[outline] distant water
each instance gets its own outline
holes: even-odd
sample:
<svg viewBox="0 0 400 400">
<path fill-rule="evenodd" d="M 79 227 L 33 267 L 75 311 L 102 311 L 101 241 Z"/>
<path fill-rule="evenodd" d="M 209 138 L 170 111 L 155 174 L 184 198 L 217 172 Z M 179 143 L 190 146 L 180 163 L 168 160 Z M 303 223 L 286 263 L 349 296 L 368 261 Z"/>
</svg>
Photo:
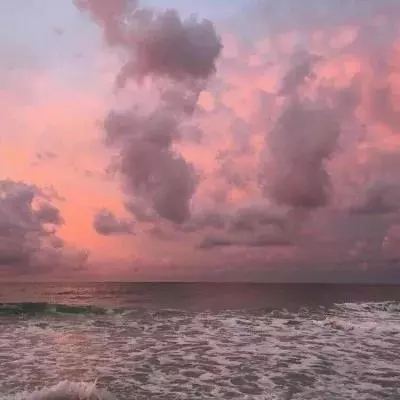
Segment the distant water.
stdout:
<svg viewBox="0 0 400 400">
<path fill-rule="evenodd" d="M 400 399 L 400 286 L 321 285 L 317 284 L 136 284 L 94 283 L 87 284 L 0 284 L 0 399 L 53 400 L 100 399 L 158 399 L 263 399 L 356 400 Z"/>
</svg>

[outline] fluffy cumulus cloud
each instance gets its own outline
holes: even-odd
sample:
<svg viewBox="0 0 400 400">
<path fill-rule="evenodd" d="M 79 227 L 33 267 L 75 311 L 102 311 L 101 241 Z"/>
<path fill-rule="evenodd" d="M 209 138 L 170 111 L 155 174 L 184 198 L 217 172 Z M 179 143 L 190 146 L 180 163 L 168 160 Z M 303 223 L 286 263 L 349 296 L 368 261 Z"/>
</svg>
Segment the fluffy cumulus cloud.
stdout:
<svg viewBox="0 0 400 400">
<path fill-rule="evenodd" d="M 14 273 L 27 273 L 32 272 L 36 273 L 53 271 L 58 268 L 67 266 L 73 269 L 79 269 L 86 260 L 87 253 L 68 248 L 63 241 L 57 234 L 58 229 L 64 222 L 59 209 L 50 203 L 53 198 L 52 194 L 35 186 L 22 182 L 3 179 L 0 183 L 0 269 L 8 270 Z"/>
<path fill-rule="evenodd" d="M 91 245 L 99 260 L 109 255 L 147 266 L 152 279 L 179 267 L 186 278 L 221 272 L 224 280 L 240 276 L 252 279 L 268 277 L 267 271 L 303 278 L 342 274 L 399 277 L 400 203 L 400 5 L 398 0 L 309 0 L 306 5 L 296 0 L 246 2 L 246 11 L 223 21 L 180 16 L 177 10 L 145 8 L 145 0 L 66 0 L 65 26 L 55 29 L 52 8 L 46 18 L 53 39 L 32 45 L 36 38 L 5 35 L 0 50 L 11 67 L 0 68 L 0 102 L 3 112 L 1 168 L 14 180 L 0 180 L 0 270 L 22 273 L 66 271 L 81 267 L 88 253 L 70 247 L 68 243 Z M 54 184 L 66 201 L 52 191 L 38 188 Z M 22 2 L 8 16 L 20 19 Z M 85 38 L 78 46 L 67 41 Z"/>
<path fill-rule="evenodd" d="M 193 18 L 182 20 L 174 9 L 161 12 L 138 8 L 136 2 L 117 2 L 111 7 L 109 2 L 99 2 L 89 0 L 76 2 L 82 10 L 89 10 L 102 27 L 106 41 L 110 46 L 123 48 L 128 60 L 122 67 L 116 78 L 117 87 L 122 88 L 131 80 L 141 83 L 147 75 L 153 78 L 159 100 L 158 104 L 149 113 L 142 113 L 133 105 L 121 112 L 111 111 L 107 117 L 104 126 L 109 144 L 117 146 L 120 150 L 119 171 L 124 181 L 128 194 L 146 199 L 161 218 L 177 223 L 181 223 L 190 217 L 190 202 L 196 187 L 196 175 L 193 167 L 173 147 L 174 143 L 180 140 L 183 122 L 187 114 L 192 113 L 196 105 L 197 99 L 207 80 L 215 70 L 215 62 L 220 53 L 222 46 L 212 23 L 207 20 L 199 21 Z"/>
<path fill-rule="evenodd" d="M 155 243 L 168 239 L 170 248 L 190 247 L 196 261 L 224 258 L 229 253 L 240 259 L 275 262 L 279 257 L 287 263 L 302 265 L 309 263 L 320 264 L 376 265 L 377 260 L 395 263 L 400 199 L 400 180 L 397 173 L 400 156 L 400 5 L 394 1 L 353 1 L 315 0 L 306 6 L 295 0 L 276 1 L 263 0 L 250 5 L 247 11 L 251 18 L 239 16 L 219 24 L 194 18 L 181 18 L 175 10 L 158 11 L 141 7 L 138 1 L 115 1 L 75 0 L 78 7 L 100 26 L 106 44 L 121 56 L 121 67 L 115 77 L 116 101 L 104 119 L 105 144 L 118 153 L 112 168 L 120 179 L 125 195 L 124 205 L 135 224 L 135 233 Z M 103 235 L 132 233 L 132 223 L 103 211 L 95 216 L 94 227 Z"/>
<path fill-rule="evenodd" d="M 93 224 L 96 231 L 100 234 L 105 236 L 115 234 L 133 234 L 133 225 L 130 221 L 122 219 L 118 219 L 111 211 L 103 209 L 95 215 Z"/>
</svg>

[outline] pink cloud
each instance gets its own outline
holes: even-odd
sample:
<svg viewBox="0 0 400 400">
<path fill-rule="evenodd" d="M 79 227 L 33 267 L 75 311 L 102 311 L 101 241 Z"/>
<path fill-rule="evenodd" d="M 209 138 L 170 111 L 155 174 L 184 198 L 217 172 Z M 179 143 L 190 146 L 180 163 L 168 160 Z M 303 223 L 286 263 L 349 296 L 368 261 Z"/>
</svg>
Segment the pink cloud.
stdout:
<svg viewBox="0 0 400 400">
<path fill-rule="evenodd" d="M 289 27 L 285 30 L 259 34 L 249 45 L 232 29 L 221 32 L 222 53 L 210 25 L 182 25 L 175 15 L 160 14 L 152 29 L 162 44 L 166 37 L 169 43 L 194 28 L 210 41 L 209 52 L 197 55 L 198 65 L 192 65 L 194 54 L 190 51 L 164 54 L 146 29 L 140 42 L 125 33 L 111 16 L 121 17 L 123 11 L 119 2 L 107 11 L 108 3 L 78 2 L 102 27 L 109 50 L 93 62 L 94 74 L 87 85 L 67 85 L 50 73 L 25 75 L 23 83 L 0 92 L 0 106 L 3 112 L 2 164 L 10 177 L 43 186 L 53 185 L 66 200 L 58 204 L 66 223 L 59 231 L 60 236 L 74 247 L 80 245 L 90 250 L 91 269 L 86 273 L 111 278 L 114 271 L 119 276 L 157 277 L 161 275 L 195 277 L 232 269 L 246 275 L 241 269 L 250 264 L 254 266 L 247 276 L 260 276 L 274 265 L 284 266 L 338 262 L 360 263 L 391 258 L 398 239 L 397 228 L 400 181 L 396 175 L 400 145 L 400 71 L 400 34 L 394 14 L 359 21 L 355 19 L 321 27 Z M 113 227 L 117 236 L 97 234 L 92 224 L 94 215 L 109 215 L 107 229 Z M 115 93 L 115 79 L 122 74 L 128 85 Z M 124 65 L 116 55 L 122 46 L 129 61 Z M 55 153 L 54 157 L 42 158 L 34 165 L 38 152 Z M 164 32 L 163 18 L 169 19 L 175 30 Z M 384 29 L 388 24 L 397 35 L 387 36 Z M 104 171 L 114 162 L 114 178 Z M 105 257 L 120 267 L 108 269 Z M 135 61 L 135 50 L 144 57 L 138 65 Z M 382 40 L 378 47 L 371 41 L 374 35 Z M 134 235 L 121 235 L 128 232 L 134 225 Z M 106 147 L 106 137 L 115 147 Z M 153 52 L 142 44 L 151 43 Z M 372 229 L 375 237 L 367 236 Z"/>
</svg>

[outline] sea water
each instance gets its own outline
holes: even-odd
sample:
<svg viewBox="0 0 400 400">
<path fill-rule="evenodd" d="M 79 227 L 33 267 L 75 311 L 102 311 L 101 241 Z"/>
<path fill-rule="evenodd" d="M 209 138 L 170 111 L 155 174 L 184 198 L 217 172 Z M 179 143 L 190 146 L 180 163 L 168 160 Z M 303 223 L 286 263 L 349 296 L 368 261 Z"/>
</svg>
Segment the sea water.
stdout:
<svg viewBox="0 0 400 400">
<path fill-rule="evenodd" d="M 231 284 L 139 284 L 94 283 L 90 284 L 0 284 L 0 399 L 52 400 L 103 399 L 308 399 L 312 400 L 355 399 L 359 400 L 400 399 L 400 287 L 396 286 Z"/>
</svg>

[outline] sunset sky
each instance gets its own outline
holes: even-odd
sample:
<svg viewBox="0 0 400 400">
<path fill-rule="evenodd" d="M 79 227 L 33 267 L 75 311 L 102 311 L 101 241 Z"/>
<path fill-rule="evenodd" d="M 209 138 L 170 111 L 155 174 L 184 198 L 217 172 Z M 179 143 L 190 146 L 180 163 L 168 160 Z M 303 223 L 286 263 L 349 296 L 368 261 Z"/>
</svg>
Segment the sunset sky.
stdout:
<svg viewBox="0 0 400 400">
<path fill-rule="evenodd" d="M 182 0 L 71 0 L 15 0 L 0 2 L 0 100 L 1 122 L 0 279 L 5 280 L 236 280 L 259 281 L 279 280 L 400 281 L 400 4 L 398 0 L 204 0 L 197 2 Z"/>
</svg>

